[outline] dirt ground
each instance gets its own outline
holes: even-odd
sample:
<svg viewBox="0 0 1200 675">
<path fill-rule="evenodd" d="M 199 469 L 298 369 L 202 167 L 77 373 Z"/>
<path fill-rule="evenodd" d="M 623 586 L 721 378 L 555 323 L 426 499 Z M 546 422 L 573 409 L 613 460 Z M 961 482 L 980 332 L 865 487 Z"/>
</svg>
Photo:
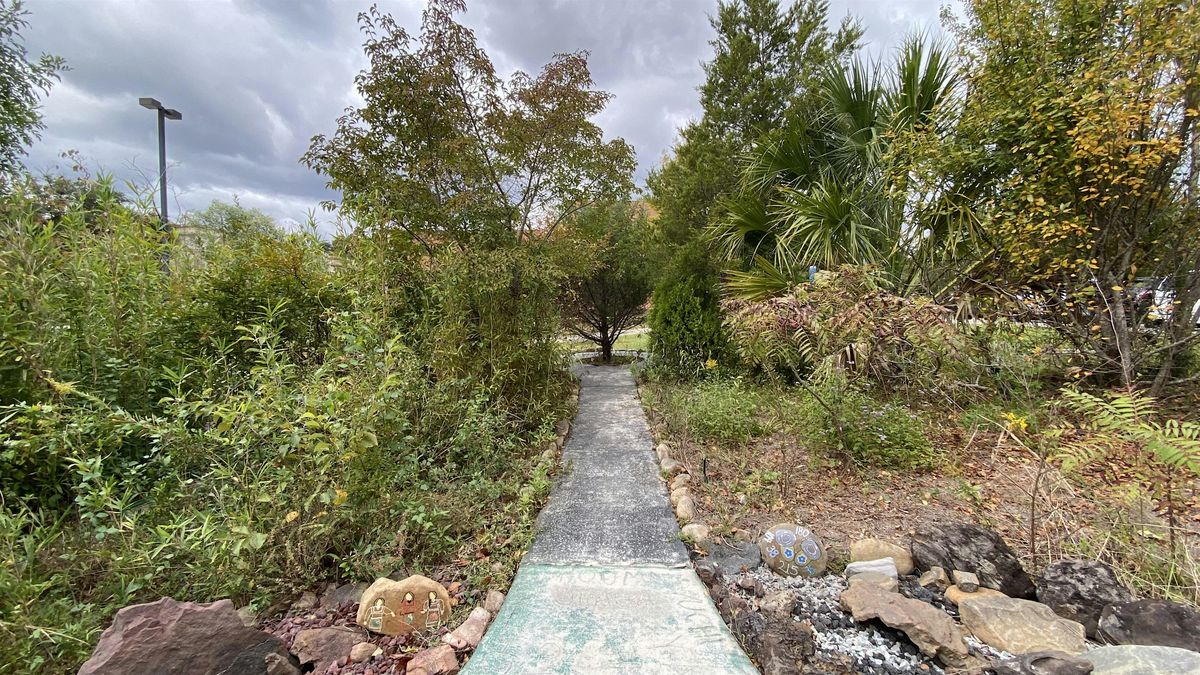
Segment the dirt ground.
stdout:
<svg viewBox="0 0 1200 675">
<path fill-rule="evenodd" d="M 1068 481 L 1052 464 L 1045 464 L 1002 431 L 966 431 L 951 420 L 931 440 L 945 451 L 946 461 L 930 472 L 899 472 L 845 466 L 811 453 L 794 438 L 779 433 L 730 447 L 671 436 L 650 410 L 655 441 L 667 441 L 693 477 L 692 488 L 700 516 L 718 536 L 732 537 L 735 530 L 745 530 L 754 535 L 779 522 L 796 522 L 812 529 L 824 542 L 836 572 L 849 556 L 849 542 L 866 536 L 904 542 L 908 534 L 924 523 L 969 522 L 992 528 L 1002 534 L 1032 574 L 1061 557 L 1080 555 L 1081 542 L 1101 541 L 1090 549 L 1098 558 L 1111 543 L 1094 531 L 1098 512 L 1121 502 L 1129 487 L 1118 464 L 1101 467 Z M 1175 504 L 1178 532 L 1194 548 L 1200 539 L 1199 492 L 1194 484 L 1185 493 L 1184 504 Z M 1166 532 L 1165 504 L 1151 504 L 1128 520 L 1141 523 L 1141 535 L 1163 540 Z M 1037 483 L 1036 548 L 1030 548 L 1030 497 Z"/>
</svg>

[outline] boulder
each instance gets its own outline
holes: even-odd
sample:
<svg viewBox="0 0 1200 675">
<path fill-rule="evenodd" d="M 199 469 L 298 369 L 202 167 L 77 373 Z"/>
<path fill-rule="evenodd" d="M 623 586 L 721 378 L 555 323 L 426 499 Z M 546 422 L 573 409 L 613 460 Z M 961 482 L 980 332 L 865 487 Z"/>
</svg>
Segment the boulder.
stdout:
<svg viewBox="0 0 1200 675">
<path fill-rule="evenodd" d="M 683 471 L 683 465 L 679 462 L 669 457 L 660 463 L 661 472 L 668 477 L 670 477 Z"/>
<path fill-rule="evenodd" d="M 827 565 L 827 557 L 820 541 L 808 528 L 789 523 L 780 523 L 766 530 L 759 540 L 759 547 L 762 560 L 772 571 L 785 576 L 802 576 L 809 577 L 818 576 L 824 572 Z"/>
<path fill-rule="evenodd" d="M 1091 675 L 1200 675 L 1200 653 L 1179 648 L 1158 646 L 1140 646 L 1129 645 L 1100 647 L 1089 651 L 1084 656 L 1094 667 Z"/>
<path fill-rule="evenodd" d="M 1200 612 L 1188 606 L 1164 600 L 1139 600 L 1118 605 L 1110 605 L 1105 607 L 1098 622 L 1097 636 L 1100 641 L 1112 644 L 1175 647 L 1200 652 Z"/>
<path fill-rule="evenodd" d="M 760 566 L 762 561 L 758 546 L 752 542 L 735 541 L 716 544 L 710 547 L 708 561 L 716 565 L 720 572 L 729 576 L 734 576 L 744 571 L 750 571 Z"/>
<path fill-rule="evenodd" d="M 672 505 L 677 505 L 683 497 L 690 497 L 690 490 L 688 487 L 684 486 L 672 490 L 670 494 L 670 501 Z"/>
<path fill-rule="evenodd" d="M 706 586 L 712 586 L 722 578 L 724 573 L 722 569 L 716 562 L 710 558 L 693 563 L 697 575 Z"/>
<path fill-rule="evenodd" d="M 1035 593 L 1033 582 L 1021 566 L 1015 554 L 996 532 L 971 524 L 954 524 L 926 525 L 917 529 L 911 537 L 911 550 L 916 569 L 927 570 L 937 565 L 944 569 L 968 571 L 977 575 L 981 584 L 1015 598 L 1033 598 Z"/>
<path fill-rule="evenodd" d="M 444 624 L 451 607 L 449 594 L 441 584 L 421 575 L 414 575 L 399 581 L 383 578 L 378 579 L 363 592 L 355 622 L 373 632 L 396 636 L 427 628 L 437 628 Z"/>
<path fill-rule="evenodd" d="M 341 607 L 358 603 L 367 587 L 367 583 L 346 583 L 340 585 L 329 583 L 317 602 L 322 609 L 337 609 Z"/>
<path fill-rule="evenodd" d="M 890 592 L 898 592 L 899 586 L 897 577 L 873 571 L 865 571 L 856 574 L 850 578 L 850 583 L 865 583 L 874 585 Z"/>
<path fill-rule="evenodd" d="M 1033 601 L 1006 597 L 976 597 L 959 603 L 960 615 L 963 623 L 977 638 L 994 648 L 1014 654 L 1048 650 L 1079 654 L 1086 648 L 1084 628 L 1081 624 L 1058 616 L 1049 607 Z"/>
<path fill-rule="evenodd" d="M 1093 670 L 1092 664 L 1084 658 L 1058 651 L 1038 651 L 1018 655 L 993 663 L 991 667 L 995 675 L 1089 675 Z"/>
<path fill-rule="evenodd" d="M 690 487 L 691 481 L 690 475 L 686 473 L 682 473 L 673 478 L 670 483 L 670 489 L 674 491 L 684 487 Z"/>
<path fill-rule="evenodd" d="M 694 499 L 689 495 L 684 495 L 675 506 L 677 515 L 679 520 L 685 522 L 690 522 L 696 519 L 696 507 Z"/>
<path fill-rule="evenodd" d="M 896 579 L 898 576 L 898 571 L 896 566 L 891 558 L 882 558 L 884 559 L 862 561 L 849 563 L 844 570 L 844 575 L 847 579 L 851 579 L 857 575 L 865 573 L 872 573 Z"/>
<path fill-rule="evenodd" d="M 980 587 L 979 579 L 975 574 L 958 570 L 954 570 L 951 575 L 955 585 L 961 590 L 970 593 L 978 591 Z"/>
<path fill-rule="evenodd" d="M 237 613 L 244 626 L 253 627 L 257 625 L 258 621 L 257 613 L 253 609 L 251 606 L 245 606 L 238 609 Z"/>
<path fill-rule="evenodd" d="M 664 442 L 657 444 L 655 451 L 658 459 L 661 463 L 662 462 L 670 458 L 670 448 L 668 444 Z"/>
<path fill-rule="evenodd" d="M 1119 605 L 1133 601 L 1134 597 L 1119 581 L 1110 566 L 1097 561 L 1063 560 L 1052 564 L 1043 571 L 1037 582 L 1037 596 L 1039 601 L 1048 606 L 1061 616 L 1082 623 L 1089 637 L 1095 637 L 1100 617 L 1106 605 Z"/>
<path fill-rule="evenodd" d="M 761 664 L 764 675 L 797 675 L 801 672 L 797 667 L 798 661 L 816 653 L 812 627 L 806 622 L 795 621 L 792 613 L 797 601 L 794 592 L 781 591 L 771 594 L 762 600 L 759 612 L 743 611 L 734 618 L 731 626 L 751 657 Z"/>
<path fill-rule="evenodd" d="M 681 535 L 693 542 L 698 543 L 702 543 L 708 540 L 710 536 L 710 530 L 708 526 L 702 523 L 693 522 L 683 526 L 681 530 Z"/>
<path fill-rule="evenodd" d="M 769 595 L 765 596 L 760 603 L 760 607 L 764 614 L 781 619 L 792 617 L 793 609 L 797 606 L 798 600 L 795 592 L 790 590 L 774 591 Z"/>
<path fill-rule="evenodd" d="M 488 590 L 483 607 L 493 615 L 499 612 L 507 596 L 502 592 L 494 590 Z"/>
<path fill-rule="evenodd" d="M 301 612 L 316 608 L 318 604 L 318 599 L 314 592 L 308 591 L 304 591 L 297 600 L 292 603 L 290 607 L 292 611 Z"/>
<path fill-rule="evenodd" d="M 369 660 L 378 653 L 382 653 L 382 650 L 372 643 L 368 642 L 360 642 L 352 647 L 349 654 L 350 662 L 355 663 L 361 663 Z"/>
<path fill-rule="evenodd" d="M 890 592 L 871 584 L 852 580 L 848 589 L 841 594 L 840 603 L 859 622 L 876 619 L 890 627 L 904 632 L 915 645 L 926 655 L 935 656 L 950 667 L 962 667 L 967 664 L 968 650 L 961 631 L 948 614 L 926 603 Z"/>
<path fill-rule="evenodd" d="M 950 584 L 948 576 L 945 570 L 939 566 L 935 566 L 921 574 L 919 580 L 919 584 L 924 587 L 928 587 L 932 586 L 940 590 L 945 590 Z"/>
<path fill-rule="evenodd" d="M 450 675 L 459 671 L 459 664 L 454 648 L 445 644 L 422 650 L 415 655 L 407 664 L 406 675 Z"/>
<path fill-rule="evenodd" d="M 128 606 L 118 611 L 111 626 L 103 632 L 93 653 L 78 671 L 80 675 L 218 675 L 299 675 L 300 669 L 279 638 L 243 624 L 230 600 L 203 603 L 178 602 L 170 598 L 163 598 L 155 602 Z"/>
<path fill-rule="evenodd" d="M 345 627 L 321 627 L 302 630 L 297 634 L 291 647 L 303 666 L 311 665 L 311 671 L 322 673 L 329 665 L 350 657 L 351 651 L 356 645 L 363 642 L 366 637 L 365 632 Z"/>
<path fill-rule="evenodd" d="M 973 592 L 966 592 L 956 586 L 951 586 L 945 590 L 944 596 L 947 601 L 955 605 L 959 605 L 965 600 L 976 598 L 989 597 L 1008 597 L 997 591 L 984 587 L 979 588 Z"/>
<path fill-rule="evenodd" d="M 443 636 L 442 641 L 457 650 L 472 649 L 477 646 L 486 631 L 491 615 L 487 610 L 481 607 L 476 607 L 471 612 L 466 620 L 453 631 Z"/>
<path fill-rule="evenodd" d="M 878 539 L 869 538 L 853 542 L 850 547 L 851 562 L 855 562 L 875 560 L 883 558 L 892 558 L 900 575 L 912 574 L 914 568 L 912 556 L 908 548 L 894 543 Z"/>
</svg>

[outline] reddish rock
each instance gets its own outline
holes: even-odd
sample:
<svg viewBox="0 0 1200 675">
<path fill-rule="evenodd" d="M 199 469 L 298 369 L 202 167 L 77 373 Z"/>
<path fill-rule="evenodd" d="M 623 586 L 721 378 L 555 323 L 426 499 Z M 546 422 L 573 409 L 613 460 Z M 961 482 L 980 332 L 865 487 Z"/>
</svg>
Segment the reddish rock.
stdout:
<svg viewBox="0 0 1200 675">
<path fill-rule="evenodd" d="M 350 661 L 356 663 L 364 662 L 370 660 L 375 653 L 379 648 L 375 645 L 369 642 L 360 642 L 352 647 L 350 653 Z"/>
<path fill-rule="evenodd" d="M 228 599 L 205 604 L 176 601 L 170 598 L 163 598 L 156 602 L 129 606 L 118 611 L 112 625 L 104 631 L 92 656 L 80 669 L 79 675 L 206 675 L 298 675 L 300 671 L 280 639 L 255 628 L 244 626 L 232 603 Z"/>
<path fill-rule="evenodd" d="M 407 668 L 404 672 L 408 675 L 446 675 L 457 673 L 459 669 L 459 663 L 453 647 L 444 644 L 418 652 L 407 664 Z"/>
<path fill-rule="evenodd" d="M 491 617 L 490 612 L 483 608 L 475 608 L 464 622 L 452 632 L 442 637 L 443 642 L 455 649 L 462 649 L 473 648 L 478 645 L 484 634 Z"/>
<path fill-rule="evenodd" d="M 494 615 L 499 612 L 505 600 L 505 594 L 499 591 L 493 590 L 488 590 L 483 607 Z"/>
<path fill-rule="evenodd" d="M 300 631 L 296 636 L 292 649 L 303 665 L 313 664 L 313 672 L 323 672 L 330 664 L 344 665 L 343 659 L 348 660 L 351 649 L 366 638 L 364 632 L 343 627 L 319 627 Z"/>
</svg>

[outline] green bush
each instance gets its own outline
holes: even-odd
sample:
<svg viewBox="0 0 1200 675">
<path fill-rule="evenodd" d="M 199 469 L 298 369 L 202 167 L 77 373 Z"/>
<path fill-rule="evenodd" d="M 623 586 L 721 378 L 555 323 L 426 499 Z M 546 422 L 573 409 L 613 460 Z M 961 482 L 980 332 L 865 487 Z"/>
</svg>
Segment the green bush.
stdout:
<svg viewBox="0 0 1200 675">
<path fill-rule="evenodd" d="M 556 250 L 552 244 L 525 246 L 506 246 L 493 249 L 460 251 L 440 259 L 434 286 L 435 302 L 428 339 L 431 367 L 439 381 L 459 381 L 470 387 L 480 383 L 494 393 L 501 408 L 519 419 L 533 419 L 560 410 L 567 395 L 566 354 L 558 339 L 561 322 L 557 302 L 565 275 L 560 255 L 568 252 Z"/>
<path fill-rule="evenodd" d="M 747 386 L 739 379 L 714 379 L 687 386 L 670 386 L 662 390 L 660 412 L 670 433 L 707 442 L 746 442 L 764 433 L 767 428 L 758 420 L 762 406 L 761 395 L 756 389 Z"/>
<path fill-rule="evenodd" d="M 204 354 L 221 358 L 224 364 L 243 372 L 253 358 L 240 327 L 267 320 L 277 331 L 293 362 L 312 365 L 319 361 L 329 336 L 328 316 L 346 304 L 345 290 L 338 285 L 323 244 L 311 233 L 290 233 L 260 227 L 232 230 L 204 243 L 201 257 L 189 275 L 192 281 L 183 291 L 177 329 L 184 343 Z"/>
<path fill-rule="evenodd" d="M 726 338 L 722 327 L 718 285 L 719 277 L 717 268 L 701 242 L 693 242 L 678 250 L 654 292 L 648 322 L 651 329 L 650 347 L 653 371 L 671 377 L 694 377 L 721 366 L 726 354 Z"/>
<path fill-rule="evenodd" d="M 65 196 L 57 193 L 53 204 L 46 204 L 46 186 L 31 179 L 15 182 L 0 202 L 0 404 L 47 401 L 56 397 L 51 380 L 77 383 L 82 389 L 131 411 L 147 411 L 167 389 L 162 367 L 177 363 L 180 352 L 168 325 L 173 319 L 180 279 L 169 276 L 162 263 L 168 253 L 156 223 L 127 205 L 108 180 L 73 185 Z"/>
<path fill-rule="evenodd" d="M 932 468 L 938 460 L 938 454 L 929 441 L 926 421 L 917 413 L 906 406 L 892 402 L 879 402 L 860 388 L 842 378 L 834 377 L 818 381 L 800 400 L 791 414 L 792 429 L 813 449 L 860 466 L 907 470 Z"/>
</svg>

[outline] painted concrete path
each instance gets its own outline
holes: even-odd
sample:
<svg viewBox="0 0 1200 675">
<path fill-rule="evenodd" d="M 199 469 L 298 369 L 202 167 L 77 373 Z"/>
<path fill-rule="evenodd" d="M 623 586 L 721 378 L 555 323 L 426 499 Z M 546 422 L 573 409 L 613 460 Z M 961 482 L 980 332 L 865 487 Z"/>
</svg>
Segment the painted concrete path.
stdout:
<svg viewBox="0 0 1200 675">
<path fill-rule="evenodd" d="M 626 367 L 581 366 L 579 411 L 563 453 L 565 476 L 558 481 L 539 519 L 539 534 L 523 561 L 505 604 L 463 672 L 470 675 L 601 673 L 757 673 L 726 628 L 689 563 L 652 451 L 652 442 L 631 375 Z"/>
</svg>

